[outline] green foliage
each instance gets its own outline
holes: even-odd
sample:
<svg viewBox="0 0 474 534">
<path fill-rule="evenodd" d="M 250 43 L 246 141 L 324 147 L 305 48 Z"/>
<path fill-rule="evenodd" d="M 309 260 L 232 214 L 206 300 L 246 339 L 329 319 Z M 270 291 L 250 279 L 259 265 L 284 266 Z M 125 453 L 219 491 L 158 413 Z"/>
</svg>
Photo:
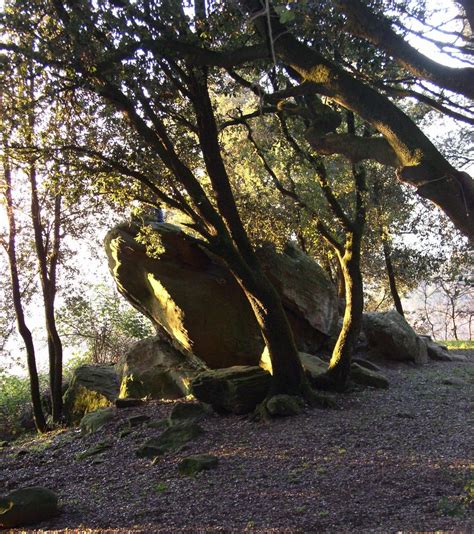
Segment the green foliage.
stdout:
<svg viewBox="0 0 474 534">
<path fill-rule="evenodd" d="M 29 380 L 25 377 L 20 377 L 13 375 L 9 375 L 4 372 L 0 374 L 0 426 L 6 433 L 17 434 L 20 430 L 18 413 L 30 404 Z"/>
<path fill-rule="evenodd" d="M 474 350 L 474 340 L 443 340 L 437 342 L 439 343 L 446 346 L 450 350 Z"/>
<path fill-rule="evenodd" d="M 25 432 L 25 427 L 31 418 L 31 400 L 29 380 L 28 376 L 13 374 L 6 369 L 0 369 L 0 434 L 5 433 L 6 435 L 17 436 Z M 64 377 L 67 382 L 75 368 L 88 362 L 87 358 L 83 355 L 77 355 L 67 361 L 64 367 Z M 43 393 L 47 391 L 48 377 L 44 374 L 39 375 L 40 389 Z"/>
<path fill-rule="evenodd" d="M 164 482 L 159 482 L 154 485 L 152 489 L 157 493 L 163 493 L 167 491 L 168 489 L 168 485 Z"/>
<path fill-rule="evenodd" d="M 18 435 L 25 431 L 25 425 L 31 417 L 31 401 L 29 379 L 27 376 L 20 376 L 8 373 L 8 371 L 0 369 L 0 427 L 1 431 L 8 435 Z M 46 375 L 40 375 L 40 389 L 44 391 L 46 389 L 47 379 Z"/>
<path fill-rule="evenodd" d="M 154 334 L 151 325 L 145 317 L 132 308 L 120 298 L 116 291 L 106 285 L 98 285 L 92 288 L 90 296 L 76 292 L 65 299 L 65 305 L 59 310 L 58 320 L 63 337 L 69 345 L 78 346 L 85 348 L 80 359 L 94 363 L 115 363 L 120 355 L 134 342 Z"/>
</svg>

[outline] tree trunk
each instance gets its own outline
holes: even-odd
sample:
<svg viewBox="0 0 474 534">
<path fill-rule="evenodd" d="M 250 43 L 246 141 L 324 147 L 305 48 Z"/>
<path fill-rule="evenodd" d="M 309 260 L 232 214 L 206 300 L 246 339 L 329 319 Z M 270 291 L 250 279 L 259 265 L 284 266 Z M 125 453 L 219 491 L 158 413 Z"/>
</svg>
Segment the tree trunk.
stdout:
<svg viewBox="0 0 474 534">
<path fill-rule="evenodd" d="M 42 409 L 38 375 L 36 363 L 35 349 L 31 332 L 26 324 L 22 301 L 18 268 L 16 250 L 16 225 L 12 193 L 11 171 L 7 151 L 7 147 L 5 143 L 4 148 L 5 151 L 3 160 L 5 183 L 6 186 L 4 195 L 6 200 L 9 232 L 7 250 L 12 288 L 14 308 L 17 321 L 18 330 L 24 342 L 27 356 L 27 364 L 29 376 L 31 400 L 32 400 L 34 422 L 38 432 L 42 433 L 47 430 L 46 420 Z"/>
<path fill-rule="evenodd" d="M 303 395 L 306 383 L 303 371 L 299 358 L 298 352 L 288 320 L 279 296 L 270 282 L 263 273 L 258 273 L 258 284 L 241 279 L 238 280 L 252 307 L 259 325 L 272 362 L 273 376 L 272 385 L 270 389 L 270 396 L 276 394 Z"/>
<path fill-rule="evenodd" d="M 404 317 L 404 312 L 399 294 L 398 292 L 395 275 L 391 258 L 391 251 L 390 246 L 386 239 L 382 238 L 383 246 L 383 250 L 387 273 L 389 281 L 390 289 L 395 308 L 400 315 Z"/>
<path fill-rule="evenodd" d="M 345 308 L 342 328 L 332 354 L 327 375 L 337 390 L 342 390 L 346 387 L 350 374 L 352 356 L 361 327 L 363 310 L 363 283 L 360 268 L 360 258 L 361 236 L 356 234 L 349 234 L 346 239 L 343 255 L 338 253 L 345 284 Z"/>
<path fill-rule="evenodd" d="M 41 208 L 39 204 L 35 166 L 31 163 L 29 173 L 31 192 L 31 216 L 34 230 L 35 246 L 39 267 L 39 271 L 43 296 L 43 301 L 48 342 L 50 387 L 52 410 L 52 418 L 55 423 L 60 423 L 62 416 L 62 344 L 57 330 L 55 316 L 56 276 L 56 268 L 59 251 L 60 197 L 55 197 L 54 232 L 54 236 L 50 260 L 50 266 L 48 270 L 48 256 L 49 252 L 46 248 L 43 235 L 43 226 L 41 218 Z"/>
<path fill-rule="evenodd" d="M 205 69 L 198 75 L 193 78 L 192 90 L 194 95 L 193 104 L 196 113 L 199 139 L 206 167 L 215 195 L 218 210 L 225 224 L 220 229 L 216 242 L 216 252 L 226 263 L 242 288 L 252 307 L 259 325 L 272 362 L 273 376 L 271 394 L 281 393 L 296 395 L 304 395 L 307 384 L 292 333 L 280 298 L 273 286 L 264 273 L 239 216 L 229 179 L 222 157 L 218 139 L 218 132 L 211 101 L 208 92 Z"/>
</svg>

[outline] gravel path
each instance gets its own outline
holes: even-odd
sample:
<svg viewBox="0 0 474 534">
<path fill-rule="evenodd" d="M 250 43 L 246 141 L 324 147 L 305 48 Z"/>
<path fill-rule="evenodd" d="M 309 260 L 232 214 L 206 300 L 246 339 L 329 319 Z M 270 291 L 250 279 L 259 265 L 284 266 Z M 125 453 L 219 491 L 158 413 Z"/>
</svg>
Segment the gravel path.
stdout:
<svg viewBox="0 0 474 534">
<path fill-rule="evenodd" d="M 160 431 L 144 426 L 121 439 L 118 432 L 131 415 L 148 414 L 154 421 L 167 416 L 174 404 L 151 402 L 142 407 L 117 411 L 117 419 L 96 435 L 81 437 L 74 431 L 63 432 L 3 450 L 0 454 L 0 482 L 9 490 L 29 485 L 43 485 L 56 491 L 60 496 L 62 513 L 51 522 L 36 526 L 40 531 L 66 529 L 118 529 L 126 531 L 179 533 L 219 532 L 320 533 L 471 532 L 468 493 L 474 491 L 474 478 L 472 474 L 472 428 L 469 424 L 474 378 L 474 364 L 470 363 L 431 363 L 423 368 L 400 366 L 383 370 L 391 383 L 390 390 L 359 390 L 337 397 L 338 409 L 329 410 L 309 409 L 301 416 L 255 424 L 241 417 L 209 415 L 201 424 L 206 432 L 182 452 L 166 455 L 156 463 L 136 457 L 135 451 L 144 438 L 158 435 Z M 184 456 L 199 453 L 213 454 L 219 458 L 218 467 L 193 478 L 180 476 L 176 466 Z M 111 440 L 113 447 L 99 459 L 75 460 L 75 455 L 101 440 Z"/>
</svg>

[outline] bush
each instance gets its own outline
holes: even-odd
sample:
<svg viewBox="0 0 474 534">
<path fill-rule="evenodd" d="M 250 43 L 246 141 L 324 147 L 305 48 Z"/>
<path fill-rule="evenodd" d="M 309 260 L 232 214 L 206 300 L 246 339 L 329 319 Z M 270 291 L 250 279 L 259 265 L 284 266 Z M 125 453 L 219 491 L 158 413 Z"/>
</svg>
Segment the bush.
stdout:
<svg viewBox="0 0 474 534">
<path fill-rule="evenodd" d="M 22 433 L 30 427 L 29 421 L 32 421 L 32 413 L 30 392 L 29 379 L 27 376 L 20 376 L 9 374 L 5 371 L 0 371 L 0 439 L 11 437 Z M 46 376 L 40 375 L 41 390 L 45 388 L 47 379 Z"/>
<path fill-rule="evenodd" d="M 34 429 L 33 416 L 30 392 L 29 377 L 11 374 L 6 370 L 0 368 L 0 440 L 6 439 L 17 436 L 26 432 Z M 65 363 L 63 371 L 63 384 L 66 384 L 70 379 L 75 368 L 85 364 L 90 363 L 90 358 L 85 354 L 76 354 Z M 48 376 L 45 374 L 39 374 L 40 385 L 40 389 L 43 402 L 43 408 L 46 416 L 50 413 L 50 402 Z"/>
</svg>

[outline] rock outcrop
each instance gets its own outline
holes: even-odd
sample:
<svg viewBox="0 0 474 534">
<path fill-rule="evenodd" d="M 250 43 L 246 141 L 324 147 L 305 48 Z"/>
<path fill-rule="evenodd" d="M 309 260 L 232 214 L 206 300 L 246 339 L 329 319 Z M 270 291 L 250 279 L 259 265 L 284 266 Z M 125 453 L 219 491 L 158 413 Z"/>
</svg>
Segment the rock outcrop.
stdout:
<svg viewBox="0 0 474 534">
<path fill-rule="evenodd" d="M 209 470 L 217 467 L 218 463 L 218 459 L 216 456 L 208 455 L 193 455 L 185 458 L 179 463 L 178 468 L 180 475 L 193 476 L 203 471 Z"/>
<path fill-rule="evenodd" d="M 363 323 L 363 327 L 369 348 L 372 355 L 389 360 L 402 361 L 411 361 L 418 364 L 423 364 L 428 362 L 428 354 L 426 345 L 419 337 L 403 317 L 394 310 L 381 313 L 370 313 L 364 314 Z"/>
<path fill-rule="evenodd" d="M 189 395 L 189 383 L 196 374 L 206 369 L 205 365 L 192 354 L 186 354 L 177 348 L 169 341 L 157 336 L 138 341 L 126 354 L 122 363 L 122 378 L 120 390 L 120 398 L 133 397 L 137 398 L 148 397 L 154 399 L 164 399 L 173 400 Z"/>
<path fill-rule="evenodd" d="M 116 412 L 115 408 L 110 407 L 106 408 L 101 408 L 96 410 L 92 412 L 87 413 L 80 422 L 80 428 L 83 435 L 92 433 L 96 432 L 104 426 L 115 418 Z"/>
<path fill-rule="evenodd" d="M 110 365 L 82 365 L 75 369 L 69 386 L 64 396 L 64 412 L 68 423 L 78 423 L 86 413 L 105 407 L 113 405 L 119 394 L 120 381 L 116 369 Z"/>
<path fill-rule="evenodd" d="M 434 342 L 430 336 L 426 336 L 422 335 L 424 336 L 419 336 L 423 343 L 424 342 L 427 348 L 429 358 L 438 361 L 452 361 L 452 358 L 447 348 Z"/>
<path fill-rule="evenodd" d="M 209 404 L 218 412 L 224 412 L 238 414 L 244 414 L 253 411 L 258 404 L 264 400 L 270 387 L 271 377 L 270 373 L 257 366 L 234 366 L 229 368 L 207 371 L 199 374 L 191 383 L 191 390 L 195 397 L 202 402 Z"/>
<path fill-rule="evenodd" d="M 184 423 L 172 426 L 167 429 L 157 438 L 149 438 L 136 451 L 137 456 L 147 458 L 154 458 L 163 454 L 179 450 L 189 442 L 196 439 L 204 432 L 202 428 L 195 423 Z"/>
<path fill-rule="evenodd" d="M 54 492 L 46 488 L 40 487 L 29 487 L 16 490 L 7 495 L 0 498 L 0 528 L 14 528 L 26 525 L 30 525 L 44 521 L 53 517 L 58 513 L 58 497 Z"/>
<path fill-rule="evenodd" d="M 378 368 L 369 362 L 362 361 L 363 365 L 360 364 L 361 360 L 358 360 L 359 364 L 354 360 L 351 365 L 350 379 L 353 383 L 369 387 L 385 389 L 389 387 L 389 383 L 385 376 L 379 372 Z M 318 379 L 321 375 L 325 374 L 328 368 L 328 363 L 314 355 L 299 352 L 299 355 L 303 368 L 310 384 L 317 387 L 319 383 Z"/>
<path fill-rule="evenodd" d="M 158 331 L 165 331 L 187 354 L 192 353 L 212 368 L 222 368 L 238 365 L 258 365 L 264 344 L 252 310 L 238 283 L 222 264 L 205 251 L 205 243 L 188 235 L 175 226 L 168 224 L 157 224 L 153 231 L 154 249 L 158 251 L 155 258 L 150 257 L 145 246 L 136 240 L 140 228 L 133 224 L 121 224 L 108 233 L 105 242 L 110 268 L 120 292 L 139 310 L 154 322 Z M 270 248 L 260 249 L 259 256 L 265 271 L 281 294 L 299 349 L 315 353 L 333 332 L 337 319 L 337 301 L 334 288 L 322 269 L 296 248 L 291 247 L 281 255 Z"/>
</svg>

